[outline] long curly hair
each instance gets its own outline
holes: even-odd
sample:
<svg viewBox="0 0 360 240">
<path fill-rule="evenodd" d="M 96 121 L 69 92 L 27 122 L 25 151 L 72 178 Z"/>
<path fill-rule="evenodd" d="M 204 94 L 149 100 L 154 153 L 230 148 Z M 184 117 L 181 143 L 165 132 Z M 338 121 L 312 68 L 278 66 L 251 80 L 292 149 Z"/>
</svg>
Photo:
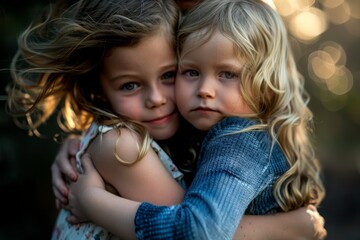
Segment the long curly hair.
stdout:
<svg viewBox="0 0 360 240">
<path fill-rule="evenodd" d="M 279 14 L 267 4 L 259 0 L 208 0 L 201 3 L 181 20 L 178 35 L 178 49 L 180 69 L 182 56 L 205 43 L 217 31 L 234 43 L 235 54 L 246 64 L 242 67 L 240 89 L 243 99 L 255 113 L 255 117 L 250 115 L 261 123 L 254 128 L 268 130 L 274 141 L 278 141 L 286 156 L 290 168 L 277 182 L 274 188 L 274 194 L 281 208 L 285 211 L 291 210 L 309 204 L 317 205 L 322 201 L 325 191 L 320 175 L 320 167 L 316 158 L 311 137 L 313 115 L 308 106 L 309 97 L 304 88 L 304 82 L 297 69 L 288 39 L 286 28 Z M 182 48 L 184 43 L 191 36 L 192 46 L 184 52 Z"/>
<path fill-rule="evenodd" d="M 67 133 L 82 132 L 95 120 L 101 123 L 109 125 L 121 124 L 140 134 L 144 139 L 148 139 L 147 132 L 143 126 L 113 112 L 110 105 L 104 99 L 99 80 L 99 75 L 102 68 L 102 60 L 108 50 L 114 47 L 134 47 L 145 38 L 161 31 L 167 36 L 175 48 L 175 31 L 178 19 L 178 10 L 175 3 L 171 0 L 60 0 L 57 4 L 50 5 L 48 10 L 38 19 L 33 21 L 26 30 L 22 32 L 18 39 L 18 50 L 11 63 L 12 83 L 7 86 L 8 98 L 7 107 L 9 112 L 15 119 L 26 120 L 25 127 L 32 133 L 38 133 L 38 128 L 52 115 L 57 112 L 57 121 L 62 130 Z"/>
</svg>

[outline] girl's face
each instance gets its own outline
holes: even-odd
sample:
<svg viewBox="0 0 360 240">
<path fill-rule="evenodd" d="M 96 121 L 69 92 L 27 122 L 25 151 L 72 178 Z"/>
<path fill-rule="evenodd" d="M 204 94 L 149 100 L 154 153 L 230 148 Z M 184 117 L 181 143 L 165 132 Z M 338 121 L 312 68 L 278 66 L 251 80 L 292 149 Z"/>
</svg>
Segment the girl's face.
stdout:
<svg viewBox="0 0 360 240">
<path fill-rule="evenodd" d="M 110 50 L 103 60 L 103 69 L 100 75 L 100 82 L 106 97 L 115 112 L 138 122 L 145 126 L 149 133 L 154 139 L 163 140 L 172 137 L 177 130 L 179 123 L 179 118 L 174 98 L 174 83 L 177 67 L 176 57 L 172 46 L 163 34 L 160 33 L 142 40 L 139 44 L 134 47 L 116 47 Z"/>
<path fill-rule="evenodd" d="M 253 113 L 249 107 L 244 101 L 241 95 L 239 82 L 241 81 L 240 74 L 243 63 L 239 57 L 235 55 L 234 46 L 232 42 L 221 34 L 216 32 L 206 43 L 195 49 L 185 54 L 182 58 L 176 80 L 176 99 L 179 110 L 183 117 L 195 127 L 201 130 L 207 130 L 219 121 L 228 116 L 239 116 Z M 191 35 L 185 42 L 183 49 L 184 53 L 190 47 L 193 41 Z"/>
</svg>

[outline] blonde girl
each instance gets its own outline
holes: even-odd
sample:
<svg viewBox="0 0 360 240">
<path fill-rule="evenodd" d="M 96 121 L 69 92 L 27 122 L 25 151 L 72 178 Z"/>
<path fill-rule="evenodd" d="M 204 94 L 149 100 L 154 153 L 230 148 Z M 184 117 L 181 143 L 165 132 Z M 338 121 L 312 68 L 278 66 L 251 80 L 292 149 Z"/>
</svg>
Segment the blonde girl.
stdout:
<svg viewBox="0 0 360 240">
<path fill-rule="evenodd" d="M 180 204 L 184 191 L 174 178 L 182 177 L 165 153 L 152 139 L 165 140 L 173 136 L 178 128 L 179 120 L 173 98 L 173 85 L 176 68 L 176 60 L 173 48 L 174 44 L 173 30 L 177 20 L 176 9 L 171 1 L 133 1 L 79 1 L 69 6 L 62 12 L 58 8 L 43 21 L 34 23 L 21 35 L 19 43 L 19 53 L 15 56 L 13 66 L 14 85 L 9 90 L 9 108 L 14 115 L 26 116 L 30 132 L 36 133 L 39 126 L 59 108 L 59 125 L 67 132 L 86 131 L 78 157 L 87 152 L 91 154 L 95 165 L 105 182 L 120 196 L 137 201 L 145 201 L 160 205 Z M 127 229 L 122 233 L 110 226 L 108 231 L 93 224 L 82 225 L 78 228 L 66 224 L 65 219 L 70 217 L 69 212 L 62 211 L 55 226 L 54 239 L 69 238 L 73 239 L 94 238 L 113 238 L 112 233 L 123 238 L 134 238 L 132 225 L 123 220 L 122 228 Z M 95 215 L 108 222 L 107 212 Z M 106 202 L 97 202 L 102 205 L 109 206 Z M 127 210 L 136 210 L 133 206 Z"/>
<path fill-rule="evenodd" d="M 288 41 L 286 29 L 279 15 L 270 7 L 262 1 L 250 0 L 208 0 L 201 3 L 181 20 L 178 36 L 179 66 L 176 82 L 176 99 L 179 110 L 183 117 L 198 129 L 208 132 L 203 142 L 198 161 L 198 169 L 194 180 L 185 195 L 183 203 L 169 207 L 160 207 L 147 203 L 136 202 L 117 197 L 103 190 L 103 185 L 91 165 L 86 160 L 86 171 L 70 188 L 70 205 L 74 213 L 73 222 L 89 218 L 102 225 L 120 232 L 125 221 L 128 227 L 134 228 L 138 239 L 148 239 L 163 237 L 181 239 L 232 239 L 239 223 L 245 214 L 265 214 L 296 209 L 307 204 L 319 205 L 324 197 L 324 187 L 319 176 L 320 171 L 311 142 L 310 133 L 312 114 L 307 106 L 308 98 L 304 89 L 304 83 L 298 74 Z M 105 200 L 109 205 L 99 205 Z M 105 214 L 107 218 L 100 218 L 100 214 Z M 85 186 L 88 191 L 81 191 Z"/>
</svg>

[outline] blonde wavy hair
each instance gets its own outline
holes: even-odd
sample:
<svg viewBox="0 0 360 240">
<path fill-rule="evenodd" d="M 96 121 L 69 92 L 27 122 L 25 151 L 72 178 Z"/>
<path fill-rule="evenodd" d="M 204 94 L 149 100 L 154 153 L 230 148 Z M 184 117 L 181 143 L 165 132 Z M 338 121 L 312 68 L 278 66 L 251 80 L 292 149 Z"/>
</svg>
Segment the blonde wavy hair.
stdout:
<svg viewBox="0 0 360 240">
<path fill-rule="evenodd" d="M 208 0 L 201 3 L 191 11 L 181 20 L 178 35 L 178 45 L 179 63 L 181 69 L 181 57 L 189 51 L 197 48 L 208 40 L 214 34 L 219 32 L 233 42 L 236 55 L 246 64 L 242 67 L 240 86 L 242 97 L 255 113 L 254 119 L 259 120 L 260 124 L 256 125 L 254 129 L 267 129 L 275 142 L 279 142 L 286 156 L 290 169 L 280 177 L 274 187 L 274 195 L 281 208 L 286 211 L 310 204 L 318 205 L 323 199 L 325 192 L 320 175 L 320 167 L 315 155 L 310 137 L 312 126 L 313 115 L 307 105 L 309 97 L 304 88 L 304 81 L 298 73 L 288 39 L 286 28 L 277 12 L 265 3 L 259 0 Z M 191 34 L 191 48 L 184 52 L 181 47 Z"/>
<path fill-rule="evenodd" d="M 139 134 L 143 139 L 139 158 L 148 149 L 149 135 L 143 126 L 112 111 L 111 107 L 104 98 L 99 82 L 99 75 L 102 68 L 102 60 L 109 49 L 120 46 L 127 47 L 134 47 L 147 37 L 160 31 L 164 32 L 175 47 L 175 33 L 178 17 L 178 10 L 175 3 L 171 0 L 81 0 L 77 1 L 67 0 L 50 6 L 47 14 L 32 23 L 18 38 L 18 50 L 12 61 L 11 67 L 12 83 L 7 87 L 8 97 L 7 107 L 10 114 L 16 119 L 26 117 L 26 127 L 30 133 L 39 135 L 38 128 L 52 115 L 57 112 L 57 121 L 62 130 L 67 133 L 83 131 L 88 128 L 92 121 L 96 121 L 101 124 L 112 125 L 120 124 Z"/>
</svg>

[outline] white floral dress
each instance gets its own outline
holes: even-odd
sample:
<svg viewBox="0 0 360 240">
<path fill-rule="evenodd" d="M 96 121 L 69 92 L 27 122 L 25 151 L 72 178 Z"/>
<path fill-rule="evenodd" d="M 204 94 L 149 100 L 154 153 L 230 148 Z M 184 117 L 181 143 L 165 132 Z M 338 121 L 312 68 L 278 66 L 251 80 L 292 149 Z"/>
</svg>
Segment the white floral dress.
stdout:
<svg viewBox="0 0 360 240">
<path fill-rule="evenodd" d="M 92 223 L 84 223 L 77 226 L 68 223 L 66 219 L 69 215 L 68 211 L 62 209 L 59 213 L 58 217 L 54 226 L 51 239 L 54 240 L 114 240 L 119 238 L 115 236 L 111 233 L 105 229 L 99 226 Z M 82 170 L 80 158 L 84 154 L 90 143 L 97 135 L 101 133 L 105 133 L 114 128 L 106 126 L 100 126 L 95 123 L 93 123 L 88 130 L 84 135 L 80 144 L 80 149 L 76 156 L 77 166 L 81 172 Z M 163 164 L 177 182 L 179 182 L 184 188 L 183 175 L 173 163 L 169 156 L 163 150 L 155 141 L 151 141 L 151 145 L 152 147 L 158 155 Z"/>
</svg>

